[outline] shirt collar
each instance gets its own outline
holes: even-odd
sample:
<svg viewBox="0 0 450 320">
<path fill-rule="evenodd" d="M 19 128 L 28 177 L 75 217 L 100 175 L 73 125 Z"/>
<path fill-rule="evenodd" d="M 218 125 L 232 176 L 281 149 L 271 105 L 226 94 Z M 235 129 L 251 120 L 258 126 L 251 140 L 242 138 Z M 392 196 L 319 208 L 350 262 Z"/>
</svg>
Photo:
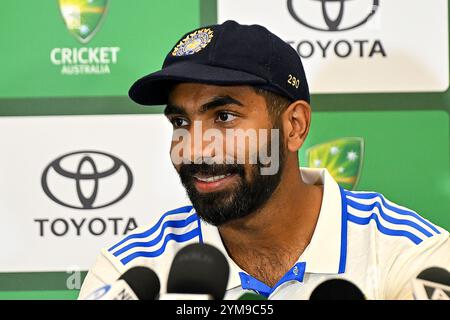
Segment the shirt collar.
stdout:
<svg viewBox="0 0 450 320">
<path fill-rule="evenodd" d="M 346 221 L 343 220 L 344 216 L 342 209 L 342 204 L 340 187 L 326 169 L 306 168 L 300 167 L 300 173 L 304 182 L 308 184 L 323 185 L 323 194 L 321 207 L 318 220 L 311 241 L 296 263 L 306 263 L 306 273 L 321 273 L 332 274 L 341 273 L 345 271 L 346 233 Z M 230 275 L 227 290 L 241 286 L 241 279 L 240 274 L 245 273 L 229 256 L 223 244 L 218 228 L 201 221 L 203 242 L 217 247 L 226 257 L 230 267 Z"/>
<path fill-rule="evenodd" d="M 345 269 L 346 247 L 346 240 L 347 236 L 345 212 L 342 205 L 341 191 L 339 186 L 327 169 L 300 168 L 301 174 L 304 182 L 308 184 L 323 184 L 323 195 L 321 207 L 318 220 L 310 243 L 300 257 L 298 262 L 306 262 L 306 273 L 322 273 L 331 274 L 342 273 Z"/>
</svg>

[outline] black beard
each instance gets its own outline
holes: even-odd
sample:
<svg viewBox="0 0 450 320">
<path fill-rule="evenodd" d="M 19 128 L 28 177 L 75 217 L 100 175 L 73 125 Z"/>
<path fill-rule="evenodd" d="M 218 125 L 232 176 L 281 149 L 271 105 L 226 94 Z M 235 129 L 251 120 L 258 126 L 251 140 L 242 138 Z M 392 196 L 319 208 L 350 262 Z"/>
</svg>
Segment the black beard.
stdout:
<svg viewBox="0 0 450 320">
<path fill-rule="evenodd" d="M 261 175 L 261 170 L 264 166 L 260 163 L 250 166 L 250 177 L 248 181 L 245 176 L 245 167 L 241 164 L 182 164 L 179 171 L 179 176 L 198 215 L 202 220 L 215 226 L 220 226 L 230 221 L 246 217 L 261 208 L 268 200 L 279 185 L 284 167 L 284 148 L 280 147 L 279 171 L 273 175 Z M 206 175 L 224 175 L 229 173 L 237 175 L 239 181 L 237 186 L 231 190 L 206 193 L 199 193 L 194 184 L 194 175 L 199 173 Z"/>
</svg>

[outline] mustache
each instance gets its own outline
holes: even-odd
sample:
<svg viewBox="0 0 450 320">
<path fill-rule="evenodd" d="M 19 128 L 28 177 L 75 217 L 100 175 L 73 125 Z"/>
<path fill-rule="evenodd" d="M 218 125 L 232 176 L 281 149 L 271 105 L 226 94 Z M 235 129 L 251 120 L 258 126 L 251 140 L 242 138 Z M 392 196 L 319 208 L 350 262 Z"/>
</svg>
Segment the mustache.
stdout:
<svg viewBox="0 0 450 320">
<path fill-rule="evenodd" d="M 182 180 L 186 181 L 192 179 L 194 175 L 198 174 L 216 176 L 216 175 L 237 174 L 244 178 L 245 170 L 243 164 L 211 164 L 203 163 L 197 164 L 191 163 L 193 164 L 183 164 L 180 166 L 179 175 Z"/>
</svg>

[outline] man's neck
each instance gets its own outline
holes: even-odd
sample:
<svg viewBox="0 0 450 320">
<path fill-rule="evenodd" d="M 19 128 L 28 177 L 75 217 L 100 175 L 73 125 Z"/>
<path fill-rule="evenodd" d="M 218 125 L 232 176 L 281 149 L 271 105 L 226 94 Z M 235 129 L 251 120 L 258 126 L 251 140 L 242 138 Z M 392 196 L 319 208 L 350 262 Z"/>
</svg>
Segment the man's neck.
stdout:
<svg viewBox="0 0 450 320">
<path fill-rule="evenodd" d="M 244 218 L 230 222 L 218 228 L 225 246 L 231 258 L 244 270 L 256 276 L 267 284 L 272 285 L 296 262 L 310 241 L 315 228 L 320 211 L 323 193 L 323 186 L 307 185 L 302 181 L 298 167 L 294 167 L 294 169 L 284 173 L 279 186 L 264 207 Z M 279 265 L 274 265 L 272 261 L 277 261 Z M 268 273 L 272 273 L 271 277 Z"/>
</svg>

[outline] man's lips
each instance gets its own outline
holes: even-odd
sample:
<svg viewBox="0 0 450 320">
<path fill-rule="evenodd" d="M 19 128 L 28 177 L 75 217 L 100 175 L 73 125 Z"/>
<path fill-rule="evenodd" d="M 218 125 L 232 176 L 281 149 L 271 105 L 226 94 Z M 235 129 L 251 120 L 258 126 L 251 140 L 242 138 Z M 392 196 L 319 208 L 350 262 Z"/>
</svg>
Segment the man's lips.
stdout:
<svg viewBox="0 0 450 320">
<path fill-rule="evenodd" d="M 210 175 L 196 174 L 193 176 L 194 180 L 194 184 L 199 192 L 211 192 L 218 191 L 230 185 L 237 176 L 237 174 L 227 173 L 229 174 L 215 175 Z"/>
</svg>

